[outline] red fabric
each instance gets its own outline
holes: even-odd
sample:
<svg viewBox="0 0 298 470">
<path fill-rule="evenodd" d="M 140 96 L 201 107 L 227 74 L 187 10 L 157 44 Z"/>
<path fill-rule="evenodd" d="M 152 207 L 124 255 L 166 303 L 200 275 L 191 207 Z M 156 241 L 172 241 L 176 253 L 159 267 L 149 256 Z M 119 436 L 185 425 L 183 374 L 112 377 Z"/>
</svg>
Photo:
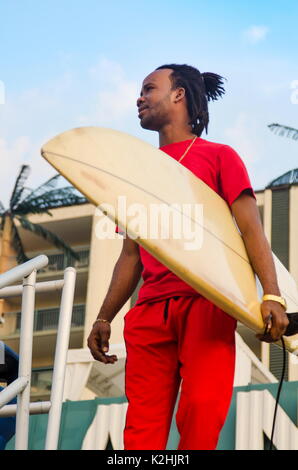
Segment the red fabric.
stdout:
<svg viewBox="0 0 298 470">
<path fill-rule="evenodd" d="M 176 415 L 176 422 L 180 437 L 178 450 L 214 450 L 216 446 L 229 409 L 232 396 L 235 366 L 235 330 L 237 322 L 205 298 L 189 296 L 175 298 L 133 306 L 124 317 L 124 336 L 127 354 L 125 369 L 125 391 L 128 401 L 124 434 L 124 450 L 153 450 L 166 449 L 169 432 L 179 387 L 181 382 L 180 398 Z"/>
<path fill-rule="evenodd" d="M 249 189 L 252 196 L 256 199 L 246 168 L 238 153 L 229 146 L 208 141 L 198 137 L 187 154 L 182 160 L 181 163 L 207 184 L 231 205 L 235 200 L 245 189 Z M 198 296 L 199 294 L 191 287 L 180 279 L 140 246 L 140 255 L 143 266 L 142 278 L 144 282 L 139 291 L 137 302 L 138 304 L 148 301 L 165 299 L 173 295 L 177 295 L 181 294 Z M 179 160 L 189 145 L 191 140 L 166 145 L 159 149 L 171 156 L 176 160 Z M 115 231 L 118 232 L 118 226 Z"/>
</svg>

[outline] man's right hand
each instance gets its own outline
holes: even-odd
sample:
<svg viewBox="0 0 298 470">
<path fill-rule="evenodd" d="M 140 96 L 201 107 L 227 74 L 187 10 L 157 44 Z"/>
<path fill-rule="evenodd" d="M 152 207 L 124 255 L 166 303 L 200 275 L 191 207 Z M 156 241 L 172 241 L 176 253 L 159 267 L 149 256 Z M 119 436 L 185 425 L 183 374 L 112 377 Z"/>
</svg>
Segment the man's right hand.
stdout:
<svg viewBox="0 0 298 470">
<path fill-rule="evenodd" d="M 91 331 L 87 340 L 87 344 L 94 359 L 104 363 L 113 363 L 118 360 L 116 355 L 109 356 L 105 353 L 109 350 L 109 340 L 111 332 L 111 328 L 110 323 L 106 322 L 99 321 L 94 323 L 93 327 Z M 105 351 L 104 348 L 108 348 Z"/>
</svg>

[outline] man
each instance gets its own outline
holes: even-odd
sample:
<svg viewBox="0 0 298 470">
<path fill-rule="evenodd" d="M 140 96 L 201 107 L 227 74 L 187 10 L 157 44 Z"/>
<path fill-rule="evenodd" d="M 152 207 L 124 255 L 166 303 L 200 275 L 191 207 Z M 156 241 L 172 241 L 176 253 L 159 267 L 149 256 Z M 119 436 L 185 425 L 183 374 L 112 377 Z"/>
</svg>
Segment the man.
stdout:
<svg viewBox="0 0 298 470">
<path fill-rule="evenodd" d="M 127 353 L 125 376 L 125 391 L 128 401 L 124 439 L 124 450 L 141 449 L 165 449 L 178 391 L 181 384 L 181 393 L 176 416 L 177 427 L 180 434 L 178 450 L 215 449 L 229 408 L 232 395 L 235 364 L 235 330 L 237 322 L 177 277 L 135 242 L 127 237 L 123 240 L 123 248 L 114 270 L 110 287 L 88 339 L 88 345 L 94 358 L 105 363 L 114 363 L 118 358 L 114 355 L 107 355 L 111 321 L 133 293 L 142 274 L 144 282 L 139 292 L 137 303 L 125 316 L 124 335 Z M 271 250 L 264 234 L 253 190 L 245 167 L 239 155 L 229 146 L 208 141 L 200 137 L 209 120 L 207 101 L 223 94 L 222 77 L 212 73 L 201 74 L 194 66 L 170 64 L 158 68 L 144 79 L 140 96 L 137 101 L 140 123 L 143 128 L 158 131 L 160 148 L 192 171 L 227 201 L 241 233 L 252 265 L 260 280 L 265 294 L 273 295 L 274 300 L 264 300 L 261 305 L 261 312 L 268 331 L 265 335 L 258 335 L 259 339 L 267 342 L 276 341 L 283 335 L 289 322 L 286 315 L 278 285 Z"/>
</svg>

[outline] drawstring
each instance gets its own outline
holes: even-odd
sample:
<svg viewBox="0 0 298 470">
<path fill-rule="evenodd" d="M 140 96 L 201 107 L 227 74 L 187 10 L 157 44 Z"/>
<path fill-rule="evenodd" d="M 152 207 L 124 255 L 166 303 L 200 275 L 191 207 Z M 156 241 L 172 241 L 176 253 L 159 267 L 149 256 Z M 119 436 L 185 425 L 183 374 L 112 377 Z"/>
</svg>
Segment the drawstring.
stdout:
<svg viewBox="0 0 298 470">
<path fill-rule="evenodd" d="M 165 323 L 166 323 L 168 315 L 169 301 L 170 303 L 171 298 L 168 298 L 167 297 L 165 306 L 164 311 L 164 317 Z M 173 299 L 176 300 L 180 297 L 178 296 L 174 296 Z"/>
</svg>

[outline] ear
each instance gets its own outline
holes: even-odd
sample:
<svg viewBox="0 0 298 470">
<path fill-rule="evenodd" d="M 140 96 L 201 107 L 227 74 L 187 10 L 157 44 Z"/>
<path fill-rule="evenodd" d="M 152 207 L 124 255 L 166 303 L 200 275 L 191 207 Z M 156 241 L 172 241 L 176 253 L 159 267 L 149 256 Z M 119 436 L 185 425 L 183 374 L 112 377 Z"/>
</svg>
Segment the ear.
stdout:
<svg viewBox="0 0 298 470">
<path fill-rule="evenodd" d="M 174 102 L 177 103 L 182 100 L 185 96 L 185 89 L 182 87 L 180 87 L 176 89 L 175 92 Z"/>
</svg>

